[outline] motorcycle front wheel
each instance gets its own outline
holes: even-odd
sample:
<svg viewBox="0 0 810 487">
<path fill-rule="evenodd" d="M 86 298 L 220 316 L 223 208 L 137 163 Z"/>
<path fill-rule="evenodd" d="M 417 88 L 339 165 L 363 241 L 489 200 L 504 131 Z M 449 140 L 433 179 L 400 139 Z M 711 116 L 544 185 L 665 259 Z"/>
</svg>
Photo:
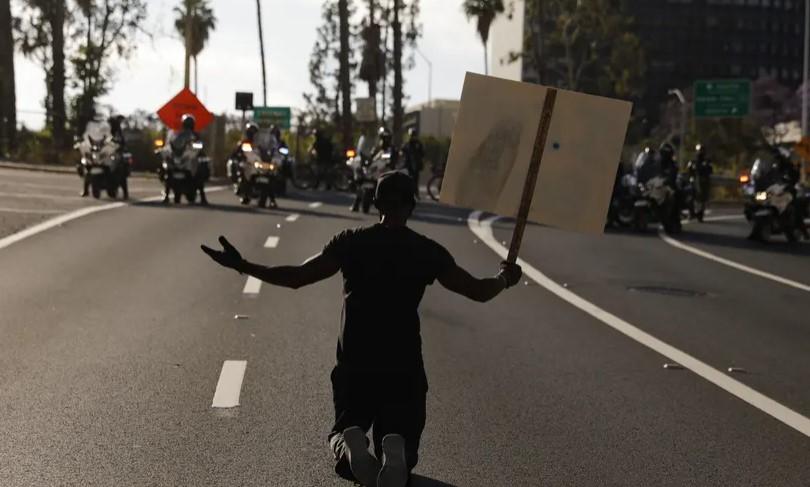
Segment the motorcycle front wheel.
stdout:
<svg viewBox="0 0 810 487">
<path fill-rule="evenodd" d="M 333 182 L 332 182 L 335 189 L 341 192 L 345 192 L 349 190 L 351 185 L 352 173 L 351 169 L 347 167 L 343 167 L 335 170 Z"/>
<path fill-rule="evenodd" d="M 292 183 L 298 190 L 306 190 L 310 189 L 315 185 L 316 177 L 314 170 L 309 164 L 295 164 L 292 169 Z"/>
</svg>

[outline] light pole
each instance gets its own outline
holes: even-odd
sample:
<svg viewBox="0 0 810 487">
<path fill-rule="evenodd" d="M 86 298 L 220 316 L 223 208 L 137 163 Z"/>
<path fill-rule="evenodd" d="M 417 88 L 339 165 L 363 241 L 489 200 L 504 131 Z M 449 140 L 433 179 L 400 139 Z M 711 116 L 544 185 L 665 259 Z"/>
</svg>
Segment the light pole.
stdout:
<svg viewBox="0 0 810 487">
<path fill-rule="evenodd" d="M 681 104 L 681 120 L 679 152 L 679 164 L 681 165 L 685 164 L 685 154 L 687 115 L 687 105 L 686 100 L 681 90 L 677 89 L 668 89 L 668 94 L 676 96 Z"/>
<path fill-rule="evenodd" d="M 423 60 L 427 63 L 428 67 L 428 75 L 429 73 L 428 80 L 428 107 L 432 107 L 432 77 L 433 79 L 432 70 L 432 62 L 416 47 L 416 51 Z"/>
</svg>

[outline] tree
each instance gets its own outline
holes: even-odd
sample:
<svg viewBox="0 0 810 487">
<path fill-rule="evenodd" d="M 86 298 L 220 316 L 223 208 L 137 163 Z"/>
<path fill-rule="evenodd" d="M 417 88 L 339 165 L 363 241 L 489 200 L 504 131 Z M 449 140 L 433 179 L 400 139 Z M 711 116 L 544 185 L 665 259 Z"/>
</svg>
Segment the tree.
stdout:
<svg viewBox="0 0 810 487">
<path fill-rule="evenodd" d="M 259 42 L 262 73 L 263 100 L 263 104 L 267 107 L 267 90 L 266 69 L 264 49 L 264 42 L 262 24 L 261 4 L 261 0 L 256 0 L 257 17 Z M 195 59 L 195 68 L 196 66 L 196 57 Z M 195 74 L 195 83 L 196 81 L 196 72 Z"/>
<path fill-rule="evenodd" d="M 45 71 L 46 89 L 47 94 L 45 102 L 46 122 L 52 133 L 54 147 L 63 148 L 67 147 L 66 126 L 67 117 L 65 99 L 66 71 L 65 64 L 66 40 L 65 31 L 69 18 L 65 1 L 39 0 L 23 0 L 21 22 L 17 25 L 21 52 L 25 55 L 38 61 Z"/>
<path fill-rule="evenodd" d="M 529 68 L 535 70 L 539 82 L 567 89 L 623 98 L 639 98 L 643 91 L 643 81 L 646 68 L 643 50 L 639 38 L 634 34 L 632 19 L 623 13 L 618 0 L 532 0 L 526 4 L 529 25 L 523 51 L 515 57 L 523 57 Z"/>
<path fill-rule="evenodd" d="M 394 81 L 392 89 L 393 99 L 392 108 L 392 139 L 395 146 L 401 146 L 403 122 L 403 102 L 404 98 L 403 71 L 405 67 L 410 68 L 413 64 L 412 54 L 404 65 L 404 48 L 408 46 L 415 47 L 417 40 L 421 33 L 418 22 L 419 6 L 419 0 L 393 0 L 392 18 L 390 22 L 393 34 L 393 44 L 392 69 L 394 73 Z M 407 27 L 403 31 L 403 24 Z"/>
<path fill-rule="evenodd" d="M 463 11 L 469 20 L 475 18 L 477 22 L 477 31 L 482 41 L 484 49 L 484 62 L 485 74 L 488 74 L 488 55 L 487 51 L 489 34 L 491 25 L 496 16 L 505 11 L 505 6 L 503 0 L 465 0 L 462 6 Z"/>
<path fill-rule="evenodd" d="M 339 49 L 339 27 L 335 20 L 337 19 L 337 6 L 333 0 L 325 0 L 322 7 L 322 24 L 316 29 L 316 38 L 311 55 L 309 65 L 310 79 L 314 92 L 304 94 L 306 105 L 306 117 L 310 124 L 318 126 L 330 123 L 339 117 L 339 109 L 336 102 L 339 96 L 337 84 L 339 69 L 334 63 Z"/>
<path fill-rule="evenodd" d="M 14 47 L 12 33 L 12 20 L 9 0 L 0 0 L 0 157 L 6 151 L 16 149 L 16 93 L 14 63 Z"/>
<path fill-rule="evenodd" d="M 175 24 L 176 30 L 184 40 L 186 47 L 186 67 L 185 86 L 189 87 L 190 70 L 188 66 L 193 59 L 194 64 L 194 91 L 197 92 L 198 76 L 198 68 L 197 58 L 204 48 L 212 32 L 216 27 L 216 18 L 207 0 L 183 0 L 182 6 L 175 7 L 174 11 L 176 15 Z"/>
<path fill-rule="evenodd" d="M 350 50 L 349 0 L 338 0 L 339 28 L 339 84 L 342 102 L 341 117 L 341 127 L 343 147 L 344 150 L 352 146 L 353 142 L 352 123 L 352 101 L 351 97 L 352 89 L 352 85 L 350 77 L 350 59 L 351 55 Z"/>
<path fill-rule="evenodd" d="M 82 133 L 87 123 L 96 116 L 96 100 L 108 92 L 114 73 L 112 62 L 115 56 L 126 59 L 132 52 L 136 45 L 132 38 L 138 33 L 140 25 L 146 16 L 146 6 L 144 0 L 75 0 L 84 19 L 76 22 L 75 38 L 78 44 L 75 54 L 70 58 L 72 69 L 71 86 L 78 91 L 72 102 L 73 116 L 72 124 L 77 133 Z"/>
</svg>

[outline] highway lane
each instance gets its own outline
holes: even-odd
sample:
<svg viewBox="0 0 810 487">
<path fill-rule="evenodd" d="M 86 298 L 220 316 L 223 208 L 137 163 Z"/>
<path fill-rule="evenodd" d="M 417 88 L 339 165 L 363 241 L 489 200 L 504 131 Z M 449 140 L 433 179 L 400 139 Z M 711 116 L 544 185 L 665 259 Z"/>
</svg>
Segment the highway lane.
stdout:
<svg viewBox="0 0 810 487">
<path fill-rule="evenodd" d="M 246 277 L 214 266 L 197 248 L 224 233 L 250 258 L 270 263 L 299 262 L 315 252 L 339 229 L 374 222 L 372 216 L 349 214 L 347 197 L 311 192 L 296 200 L 282 199 L 280 211 L 241 208 L 230 193 L 212 194 L 213 209 L 141 204 L 94 214 L 0 250 L 0 335 L 3 343 L 0 358 L 0 458 L 0 485 L 348 485 L 333 476 L 325 436 L 332 419 L 328 376 L 333 360 L 340 308 L 340 281 L 337 277 L 296 292 L 262 285 L 257 296 L 243 294 Z M 537 286 L 521 286 L 485 305 L 472 303 L 435 286 L 428 291 L 422 308 L 424 349 L 431 388 L 418 485 L 490 486 L 495 485 L 801 485 L 810 475 L 810 440 L 689 372 L 661 370 L 662 357 L 603 326 Z M 578 236 L 547 235 L 551 230 L 532 227 L 523 254 L 536 265 L 580 290 L 618 282 L 677 282 L 707 265 L 653 237 L 609 236 L 600 244 L 577 242 Z M 495 271 L 499 258 L 468 231 L 466 211 L 421 205 L 412 226 L 447 246 L 461 264 L 482 276 Z M 623 301 L 617 291 L 606 299 L 618 315 L 648 326 L 663 301 L 675 316 L 696 309 L 709 315 L 733 304 L 703 298 L 686 305 L 643 293 Z M 744 325 L 732 348 L 766 348 L 793 361 L 797 370 L 805 366 L 799 333 L 791 345 L 784 337 L 802 325 L 778 323 L 756 335 Z M 220 410 L 210 407 L 224 360 L 247 360 L 239 408 Z M 663 339 L 681 339 L 685 350 L 720 363 L 725 359 L 710 335 L 705 346 L 689 326 L 679 326 Z M 783 377 L 784 386 L 764 390 L 806 413 L 806 375 L 797 372 Z M 756 290 L 781 297 L 786 291 L 752 279 L 706 278 L 705 289 Z M 671 265 L 650 268 L 654 255 L 634 265 L 653 246 Z M 268 237 L 279 237 L 276 247 L 266 248 Z M 781 318 L 776 305 L 763 304 Z M 754 364 L 750 380 L 761 370 Z"/>
</svg>

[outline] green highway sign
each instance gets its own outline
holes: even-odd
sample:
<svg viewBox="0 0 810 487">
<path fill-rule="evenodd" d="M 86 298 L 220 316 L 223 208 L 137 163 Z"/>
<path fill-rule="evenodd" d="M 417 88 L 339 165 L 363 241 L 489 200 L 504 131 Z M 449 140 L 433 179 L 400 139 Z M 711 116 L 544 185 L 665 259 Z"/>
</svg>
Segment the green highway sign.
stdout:
<svg viewBox="0 0 810 487">
<path fill-rule="evenodd" d="M 750 80 L 740 79 L 728 79 L 724 80 L 700 80 L 695 82 L 694 91 L 694 114 L 696 118 L 727 118 L 744 117 L 750 114 L 752 89 Z"/>
<path fill-rule="evenodd" d="M 282 129 L 291 129 L 291 107 L 262 107 L 256 106 L 253 110 L 254 119 L 257 124 L 264 127 L 274 125 Z"/>
</svg>

